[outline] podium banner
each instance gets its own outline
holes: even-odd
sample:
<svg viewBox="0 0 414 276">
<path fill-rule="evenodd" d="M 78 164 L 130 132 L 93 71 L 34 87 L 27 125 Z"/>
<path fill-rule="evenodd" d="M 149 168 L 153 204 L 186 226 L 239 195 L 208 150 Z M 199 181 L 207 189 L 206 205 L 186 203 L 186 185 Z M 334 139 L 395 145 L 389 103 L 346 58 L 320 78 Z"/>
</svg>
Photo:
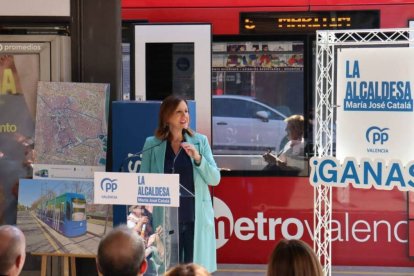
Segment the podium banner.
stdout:
<svg viewBox="0 0 414 276">
<path fill-rule="evenodd" d="M 94 204 L 100 204 L 123 205 L 139 205 L 154 206 L 175 207 L 179 207 L 179 174 L 173 174 L 130 173 L 95 172 L 94 177 Z"/>
</svg>

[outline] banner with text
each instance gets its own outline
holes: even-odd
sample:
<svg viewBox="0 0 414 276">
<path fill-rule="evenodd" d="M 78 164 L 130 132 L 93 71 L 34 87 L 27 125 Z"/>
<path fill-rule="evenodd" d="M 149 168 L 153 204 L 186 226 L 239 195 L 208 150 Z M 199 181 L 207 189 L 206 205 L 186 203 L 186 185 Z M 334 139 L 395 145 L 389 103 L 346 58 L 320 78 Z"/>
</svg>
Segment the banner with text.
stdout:
<svg viewBox="0 0 414 276">
<path fill-rule="evenodd" d="M 412 86 L 414 79 L 414 64 L 409 61 L 414 59 L 414 49 L 410 48 L 354 48 L 352 49 L 342 49 L 338 51 L 337 82 L 337 103 L 338 107 L 337 114 L 336 137 L 336 156 L 339 160 L 343 160 L 347 157 L 352 157 L 356 159 L 367 158 L 375 159 L 379 158 L 387 160 L 398 159 L 404 164 L 412 160 L 414 151 L 414 141 L 413 137 L 414 131 L 412 124 L 414 117 L 413 111 Z"/>
<path fill-rule="evenodd" d="M 94 204 L 101 204 L 124 205 L 146 205 L 170 207 L 179 207 L 179 175 L 175 174 L 125 173 L 95 172 L 94 183 Z"/>
</svg>

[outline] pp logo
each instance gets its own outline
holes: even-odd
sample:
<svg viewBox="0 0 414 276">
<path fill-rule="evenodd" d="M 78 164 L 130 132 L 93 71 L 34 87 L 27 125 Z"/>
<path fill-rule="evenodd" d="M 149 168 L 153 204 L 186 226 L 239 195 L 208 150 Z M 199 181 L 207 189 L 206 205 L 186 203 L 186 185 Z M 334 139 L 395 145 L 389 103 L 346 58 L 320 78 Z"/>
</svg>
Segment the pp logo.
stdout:
<svg viewBox="0 0 414 276">
<path fill-rule="evenodd" d="M 112 180 L 109 178 L 103 178 L 101 182 L 101 187 L 102 191 L 107 192 L 115 192 L 113 191 L 117 190 L 117 186 L 118 186 L 116 182 L 118 180 L 114 179 Z"/>
<path fill-rule="evenodd" d="M 370 143 L 374 144 L 374 145 L 379 142 L 381 145 L 385 143 L 385 142 L 389 140 L 389 134 L 386 132 L 390 129 L 388 128 L 384 128 L 382 129 L 376 126 L 371 126 L 373 127 L 368 128 L 366 132 L 366 140 Z"/>
</svg>

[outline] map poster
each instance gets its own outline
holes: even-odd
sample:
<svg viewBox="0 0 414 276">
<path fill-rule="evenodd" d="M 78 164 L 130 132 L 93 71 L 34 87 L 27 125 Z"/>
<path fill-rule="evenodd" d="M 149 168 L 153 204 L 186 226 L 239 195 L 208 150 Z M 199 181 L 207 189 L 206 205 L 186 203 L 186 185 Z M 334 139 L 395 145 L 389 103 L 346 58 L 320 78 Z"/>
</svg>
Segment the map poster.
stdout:
<svg viewBox="0 0 414 276">
<path fill-rule="evenodd" d="M 35 157 L 33 171 L 33 178 L 70 178 L 93 179 L 93 171 L 104 171 L 106 163 L 107 141 L 107 124 L 109 103 L 109 84 L 88 83 L 38 82 L 38 96 L 37 100 Z"/>
<path fill-rule="evenodd" d="M 100 241 L 103 235 L 112 229 L 112 207 L 109 205 L 93 204 L 93 181 L 77 180 L 27 179 L 20 179 L 17 210 L 17 226 L 24 232 L 26 239 L 26 251 L 31 253 L 85 256 L 95 256 Z"/>
<path fill-rule="evenodd" d="M 32 172 L 33 144 L 36 102 L 36 93 L 37 83 L 40 77 L 40 63 L 38 54 L 0 54 L 0 224 L 15 224 L 16 216 L 17 192 L 18 188 L 19 178 L 32 177 Z"/>
</svg>

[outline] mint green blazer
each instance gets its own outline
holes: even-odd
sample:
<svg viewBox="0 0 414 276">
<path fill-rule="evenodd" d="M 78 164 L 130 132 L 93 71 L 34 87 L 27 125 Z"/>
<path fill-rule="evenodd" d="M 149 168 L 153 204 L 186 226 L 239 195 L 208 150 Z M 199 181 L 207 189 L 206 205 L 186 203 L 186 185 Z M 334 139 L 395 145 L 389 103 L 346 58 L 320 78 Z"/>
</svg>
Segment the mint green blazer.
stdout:
<svg viewBox="0 0 414 276">
<path fill-rule="evenodd" d="M 193 138 L 185 133 L 185 140 L 194 145 L 202 157 L 201 163 L 197 167 L 193 160 L 193 169 L 195 192 L 195 213 L 194 254 L 193 258 L 194 262 L 206 268 L 210 273 L 217 270 L 216 251 L 216 245 L 214 221 L 214 211 L 212 205 L 211 197 L 208 185 L 215 186 L 219 184 L 220 180 L 220 172 L 213 158 L 212 152 L 206 136 L 198 133 L 194 133 Z M 142 162 L 140 169 L 140 173 L 164 173 L 164 163 L 166 147 L 166 141 L 163 141 L 153 136 L 147 138 L 143 148 Z"/>
</svg>

